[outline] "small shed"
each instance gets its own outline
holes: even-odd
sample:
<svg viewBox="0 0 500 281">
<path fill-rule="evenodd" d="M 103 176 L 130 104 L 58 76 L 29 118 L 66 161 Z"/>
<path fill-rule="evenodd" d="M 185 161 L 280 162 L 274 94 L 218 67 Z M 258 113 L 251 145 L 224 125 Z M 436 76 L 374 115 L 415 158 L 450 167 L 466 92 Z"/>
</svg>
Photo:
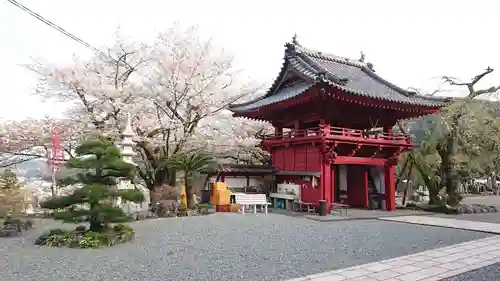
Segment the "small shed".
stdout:
<svg viewBox="0 0 500 281">
<path fill-rule="evenodd" d="M 227 187 L 233 192 L 256 193 L 268 193 L 269 187 L 273 182 L 275 170 L 273 166 L 267 165 L 232 164 L 224 164 L 215 171 L 210 173 L 209 174 L 209 179 L 206 188 L 204 189 L 209 190 L 212 182 L 213 183 L 217 181 L 226 183 Z"/>
</svg>

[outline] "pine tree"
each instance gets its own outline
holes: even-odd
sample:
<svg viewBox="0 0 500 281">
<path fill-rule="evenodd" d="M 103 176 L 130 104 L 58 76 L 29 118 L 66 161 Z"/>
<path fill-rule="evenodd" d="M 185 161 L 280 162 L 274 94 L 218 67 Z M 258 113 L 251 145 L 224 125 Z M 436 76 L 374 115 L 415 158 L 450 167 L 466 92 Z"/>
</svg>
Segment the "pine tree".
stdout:
<svg viewBox="0 0 500 281">
<path fill-rule="evenodd" d="M 5 190 L 15 190 L 20 189 L 21 185 L 17 177 L 16 173 L 15 173 L 10 169 L 5 169 L 0 175 L 0 189 Z"/>
<path fill-rule="evenodd" d="M 21 189 L 21 184 L 18 179 L 16 174 L 10 169 L 6 169 L 0 173 L 0 217 L 4 217 L 10 214 L 17 214 L 22 211 L 24 202 L 24 195 Z"/>
<path fill-rule="evenodd" d="M 117 189 L 118 179 L 123 178 L 132 179 L 135 174 L 135 166 L 122 160 L 119 149 L 105 136 L 84 141 L 75 149 L 75 157 L 68 160 L 65 166 L 76 171 L 74 176 L 64 178 L 60 184 L 64 186 L 72 185 L 79 186 L 69 195 L 55 197 L 41 203 L 41 207 L 54 210 L 64 209 L 55 213 L 55 218 L 70 222 L 88 220 L 90 224 L 89 230 L 97 232 L 103 231 L 109 223 L 126 221 L 130 219 L 119 206 L 114 205 L 115 199 L 120 197 L 125 201 L 139 203 L 144 200 L 143 193 L 135 189 L 123 190 Z"/>
</svg>

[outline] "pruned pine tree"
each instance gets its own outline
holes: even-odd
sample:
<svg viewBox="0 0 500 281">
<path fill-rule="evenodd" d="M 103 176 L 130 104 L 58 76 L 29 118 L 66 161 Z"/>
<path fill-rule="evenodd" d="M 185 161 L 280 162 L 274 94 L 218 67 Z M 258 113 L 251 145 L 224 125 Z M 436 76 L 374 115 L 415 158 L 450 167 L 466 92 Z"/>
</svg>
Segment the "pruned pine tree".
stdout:
<svg viewBox="0 0 500 281">
<path fill-rule="evenodd" d="M 113 204 L 118 197 L 125 201 L 140 203 L 144 200 L 144 196 L 140 191 L 133 189 L 119 190 L 117 185 L 120 178 L 133 179 L 136 170 L 134 166 L 122 160 L 120 151 L 111 140 L 104 136 L 84 141 L 75 149 L 75 157 L 71 158 L 66 164 L 67 168 L 77 170 L 74 176 L 64 178 L 61 182 L 62 186 L 74 185 L 76 189 L 69 195 L 55 197 L 41 203 L 41 207 L 54 210 L 64 209 L 56 213 L 55 218 L 70 222 L 88 220 L 90 224 L 89 230 L 97 232 L 102 231 L 109 223 L 126 221 L 130 219 L 119 206 Z"/>
</svg>

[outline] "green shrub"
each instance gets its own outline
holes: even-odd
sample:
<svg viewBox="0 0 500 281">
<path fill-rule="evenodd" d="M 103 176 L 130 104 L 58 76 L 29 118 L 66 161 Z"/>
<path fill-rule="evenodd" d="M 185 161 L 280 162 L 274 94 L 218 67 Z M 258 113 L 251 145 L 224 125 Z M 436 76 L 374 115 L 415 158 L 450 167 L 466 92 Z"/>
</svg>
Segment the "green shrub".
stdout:
<svg viewBox="0 0 500 281">
<path fill-rule="evenodd" d="M 74 231 L 67 231 L 59 229 L 55 229 L 43 234 L 35 241 L 35 245 L 54 247 L 66 247 L 73 248 L 92 249 L 99 248 L 103 246 L 110 246 L 127 242 L 133 240 L 135 237 L 135 232 L 130 226 L 122 224 L 118 224 L 111 227 L 107 227 L 101 232 L 96 232 L 88 230 L 85 226 L 78 226 Z"/>
<path fill-rule="evenodd" d="M 196 204 L 195 207 L 196 211 L 197 209 L 198 214 L 199 214 L 203 215 L 208 214 L 208 210 L 209 208 L 208 204 Z"/>
<path fill-rule="evenodd" d="M 62 247 L 66 245 L 67 245 L 69 239 L 67 234 L 52 234 L 54 235 L 49 235 L 46 239 L 46 240 L 45 244 L 50 247 Z"/>
<path fill-rule="evenodd" d="M 78 241 L 79 248 L 98 248 L 102 245 L 105 240 L 102 234 L 97 232 L 89 231 L 84 234 L 84 235 L 82 239 Z"/>
<path fill-rule="evenodd" d="M 182 203 L 180 204 L 179 204 L 177 212 L 177 216 L 181 217 L 186 216 L 188 216 L 188 209 L 186 204 Z"/>
<path fill-rule="evenodd" d="M 124 231 L 126 227 L 126 225 L 122 224 L 116 224 L 115 226 L 114 224 L 113 230 L 118 233 L 120 233 Z"/>
<path fill-rule="evenodd" d="M 26 231 L 32 228 L 35 222 L 31 219 L 24 219 L 14 218 L 8 215 L 3 223 L 3 228 L 6 229 L 15 229 L 19 232 L 24 231 Z"/>
</svg>

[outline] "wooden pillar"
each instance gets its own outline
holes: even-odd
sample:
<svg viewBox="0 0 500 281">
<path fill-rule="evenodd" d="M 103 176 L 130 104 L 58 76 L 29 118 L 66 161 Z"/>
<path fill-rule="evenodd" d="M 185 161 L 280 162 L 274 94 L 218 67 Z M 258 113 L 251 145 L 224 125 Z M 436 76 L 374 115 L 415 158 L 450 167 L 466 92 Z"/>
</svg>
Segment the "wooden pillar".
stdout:
<svg viewBox="0 0 500 281">
<path fill-rule="evenodd" d="M 330 197 L 329 195 L 330 200 L 327 200 L 327 203 L 334 203 L 335 201 L 335 197 L 336 179 L 336 169 L 335 165 L 330 165 L 330 187 Z M 329 204 L 328 206 L 330 206 Z"/>
<path fill-rule="evenodd" d="M 368 178 L 368 171 L 366 168 L 368 167 L 364 167 L 362 172 L 363 184 L 364 188 L 363 193 L 364 202 L 363 203 L 365 208 L 368 208 L 369 206 L 369 197 Z"/>
<path fill-rule="evenodd" d="M 294 121 L 293 136 L 293 137 L 297 137 L 301 135 L 299 135 L 300 127 L 300 121 L 296 120 L 298 121 Z"/>
<path fill-rule="evenodd" d="M 276 137 L 281 138 L 283 137 L 283 127 L 279 126 L 280 127 L 276 126 L 275 127 L 275 133 Z"/>
<path fill-rule="evenodd" d="M 385 181 L 385 194 L 386 198 L 385 200 L 386 206 L 386 210 L 389 211 L 393 211 L 396 209 L 395 200 L 395 165 L 389 161 L 388 162 L 384 167 Z"/>
<path fill-rule="evenodd" d="M 321 199 L 327 201 L 327 206 L 330 202 L 331 195 L 331 180 L 332 170 L 330 162 L 324 157 L 322 157 L 321 171 L 320 182 L 320 187 Z"/>
<path fill-rule="evenodd" d="M 324 128 L 323 129 L 323 133 L 326 135 L 324 136 L 330 136 L 331 126 L 329 123 L 327 123 L 325 119 L 320 119 L 320 127 Z"/>
</svg>

